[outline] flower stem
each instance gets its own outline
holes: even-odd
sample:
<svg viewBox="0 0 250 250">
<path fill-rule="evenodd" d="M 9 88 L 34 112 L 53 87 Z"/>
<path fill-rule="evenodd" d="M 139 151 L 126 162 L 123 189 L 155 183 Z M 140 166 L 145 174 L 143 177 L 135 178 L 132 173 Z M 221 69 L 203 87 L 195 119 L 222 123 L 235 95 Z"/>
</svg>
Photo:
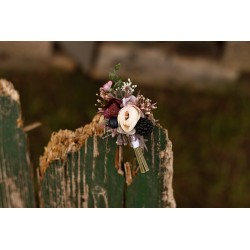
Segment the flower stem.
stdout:
<svg viewBox="0 0 250 250">
<path fill-rule="evenodd" d="M 139 147 L 135 148 L 134 149 L 135 153 L 139 166 L 141 173 L 145 173 L 145 172 L 149 171 L 149 169 L 147 163 L 145 159 L 141 148 Z"/>
</svg>

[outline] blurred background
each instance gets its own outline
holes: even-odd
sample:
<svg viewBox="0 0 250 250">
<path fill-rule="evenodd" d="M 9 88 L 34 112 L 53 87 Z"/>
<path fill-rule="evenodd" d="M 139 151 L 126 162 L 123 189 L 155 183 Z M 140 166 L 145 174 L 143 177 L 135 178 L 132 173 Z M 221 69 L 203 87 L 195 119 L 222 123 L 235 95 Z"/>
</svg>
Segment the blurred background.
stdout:
<svg viewBox="0 0 250 250">
<path fill-rule="evenodd" d="M 0 42 L 0 77 L 12 81 L 15 87 L 20 93 L 24 122 L 24 126 L 37 122 L 41 122 L 42 126 L 28 132 L 30 151 L 34 169 L 38 168 L 39 158 L 48 142 L 52 132 L 61 129 L 69 129 L 73 130 L 90 122 L 95 113 L 96 94 L 101 86 L 108 81 L 108 73 L 115 64 L 121 63 L 120 75 L 126 80 L 130 78 L 133 83 L 137 84 L 142 94 L 158 103 L 158 108 L 154 114 L 163 126 L 168 129 L 169 137 L 173 143 L 174 159 L 174 192 L 178 207 L 250 207 L 250 201 L 248 193 L 250 189 L 250 153 L 250 42 Z"/>
</svg>

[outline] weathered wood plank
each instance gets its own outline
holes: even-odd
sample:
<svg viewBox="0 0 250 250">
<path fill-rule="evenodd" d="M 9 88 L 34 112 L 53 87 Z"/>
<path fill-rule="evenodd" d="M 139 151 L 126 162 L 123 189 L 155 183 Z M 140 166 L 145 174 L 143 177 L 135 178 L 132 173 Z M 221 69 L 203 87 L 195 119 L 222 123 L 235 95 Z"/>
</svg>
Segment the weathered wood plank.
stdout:
<svg viewBox="0 0 250 250">
<path fill-rule="evenodd" d="M 133 174 L 132 164 L 126 164 L 122 167 L 123 175 L 119 174 L 121 170 L 117 169 L 116 163 L 116 153 L 117 147 L 115 142 L 115 138 L 101 138 L 101 133 L 95 133 L 96 125 L 93 121 L 91 124 L 79 129 L 74 132 L 66 130 L 53 134 L 52 138 L 45 151 L 45 155 L 41 157 L 40 166 L 42 177 L 41 188 L 44 207 L 174 207 L 176 206 L 173 194 L 172 184 L 173 170 L 173 161 L 172 144 L 168 138 L 167 131 L 160 127 L 156 127 L 151 137 L 147 143 L 149 151 L 144 154 L 151 170 L 144 174 Z M 86 131 L 91 131 L 86 135 Z M 133 153 L 133 148 L 129 150 Z M 92 120 L 99 120 L 95 118 Z"/>
<path fill-rule="evenodd" d="M 42 194 L 43 198 L 43 203 L 45 207 L 122 207 L 123 203 L 123 195 L 124 177 L 118 174 L 114 166 L 115 150 L 115 141 L 111 139 L 104 140 L 96 136 L 88 138 L 83 147 L 76 152 L 72 152 L 67 155 L 67 158 L 64 162 L 60 161 L 53 161 L 49 166 L 41 183 Z"/>
<path fill-rule="evenodd" d="M 145 157 L 151 170 L 145 174 L 141 174 L 135 177 L 133 181 L 132 185 L 127 187 L 127 198 L 126 203 L 127 207 L 174 207 L 176 206 L 173 194 L 172 184 L 173 170 L 173 159 L 172 144 L 170 140 L 168 139 L 167 130 L 156 126 L 152 134 L 148 139 L 148 152 L 144 153 Z"/>
<path fill-rule="evenodd" d="M 0 207 L 35 207 L 35 202 L 34 189 L 32 177 L 32 170 L 30 163 L 29 155 L 27 149 L 27 138 L 22 128 L 22 123 L 19 96 L 11 83 L 4 80 L 0 80 Z"/>
</svg>

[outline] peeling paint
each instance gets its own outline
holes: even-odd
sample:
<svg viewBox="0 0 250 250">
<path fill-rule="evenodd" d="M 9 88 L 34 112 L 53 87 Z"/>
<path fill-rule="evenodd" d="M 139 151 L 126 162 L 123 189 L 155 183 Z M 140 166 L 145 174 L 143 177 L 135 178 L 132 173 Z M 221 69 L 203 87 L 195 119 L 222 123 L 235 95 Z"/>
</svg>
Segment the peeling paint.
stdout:
<svg viewBox="0 0 250 250">
<path fill-rule="evenodd" d="M 96 136 L 94 136 L 93 139 L 93 156 L 95 159 L 98 155 L 99 157 L 98 145 L 98 141 Z"/>
<path fill-rule="evenodd" d="M 83 171 L 82 176 L 83 187 L 82 193 L 83 193 L 81 197 L 82 205 L 83 208 L 87 208 L 88 206 L 89 193 L 89 189 L 86 178 L 86 159 L 88 151 L 87 150 L 88 142 L 88 138 L 85 143 L 84 149 L 85 147 L 84 153 L 83 166 L 82 173 Z"/>
<path fill-rule="evenodd" d="M 85 184 L 84 187 L 84 193 L 83 191 L 84 195 L 83 194 L 81 198 L 82 198 L 82 207 L 84 208 L 88 208 L 88 204 L 89 194 L 89 188 L 87 184 Z"/>
<path fill-rule="evenodd" d="M 131 185 L 133 180 L 132 176 L 132 172 L 131 167 L 132 169 L 131 163 L 127 162 L 125 162 L 124 165 L 125 173 L 125 177 L 126 183 L 128 186 Z"/>
<path fill-rule="evenodd" d="M 176 203 L 174 198 L 174 194 L 172 185 L 173 177 L 173 159 L 172 142 L 168 139 L 167 135 L 167 131 L 165 129 L 166 143 L 166 149 L 162 151 L 159 153 L 160 157 L 163 161 L 161 161 L 160 167 L 165 169 L 164 170 L 163 175 L 163 179 L 162 196 L 161 194 L 162 200 L 162 207 L 169 207 L 173 208 L 176 207 Z"/>
<path fill-rule="evenodd" d="M 26 135 L 22 128 L 23 124 L 22 123 L 19 94 L 14 88 L 13 84 L 3 79 L 0 79 L 0 182 L 1 186 L 0 203 L 0 207 L 35 207 L 35 199 L 30 159 L 26 144 Z"/>
<path fill-rule="evenodd" d="M 71 147 L 65 162 L 67 167 L 65 180 L 70 199 L 65 206 L 70 207 L 123 207 L 124 203 L 128 207 L 174 207 L 176 206 L 173 194 L 172 182 L 173 172 L 173 158 L 172 145 L 167 136 L 167 132 L 163 128 L 157 127 L 155 131 L 153 141 L 151 136 L 150 147 L 155 154 L 148 153 L 147 157 L 154 167 L 147 174 L 143 175 L 139 173 L 137 175 L 131 163 L 127 162 L 122 166 L 123 162 L 122 157 L 122 152 L 112 139 L 108 138 L 102 140 L 97 136 L 90 136 L 86 138 L 83 146 L 75 153 L 75 147 Z M 44 196 L 51 195 L 46 201 L 48 207 L 56 205 L 54 202 L 54 195 L 48 194 L 48 192 L 54 192 L 54 188 L 53 178 L 47 179 L 47 173 L 53 174 L 58 164 L 52 161 L 46 170 L 44 180 L 42 183 L 42 192 Z M 123 169 L 124 178 L 117 173 L 119 169 Z M 131 192 L 127 193 L 127 190 L 133 190 L 133 195 Z M 116 162 L 116 168 L 114 168 L 114 162 Z M 54 156 L 53 150 L 50 155 Z M 63 206 L 64 204 L 57 205 Z M 146 204 L 143 200 L 146 200 Z"/>
<path fill-rule="evenodd" d="M 8 96 L 14 101 L 18 103 L 20 103 L 20 100 L 18 92 L 14 89 L 14 87 L 12 83 L 4 79 L 0 79 L 0 95 L 7 96 Z"/>
<path fill-rule="evenodd" d="M 76 181 L 77 181 L 75 174 L 76 163 L 74 158 L 72 156 L 71 161 L 71 188 L 72 186 L 71 191 L 71 195 L 73 200 L 76 201 L 76 183 L 77 185 Z"/>
<path fill-rule="evenodd" d="M 81 160 L 80 151 L 78 151 L 78 153 L 76 154 L 78 154 L 77 169 L 77 194 L 78 202 L 78 206 L 79 208 L 81 203 L 81 199 L 80 184 L 80 178 L 81 178 L 80 174 Z"/>
<path fill-rule="evenodd" d="M 102 202 L 102 198 L 103 200 L 105 209 L 106 208 L 110 207 L 108 205 L 108 198 L 106 190 L 102 187 L 100 186 L 96 186 L 92 189 L 92 193 L 94 201 L 94 206 L 95 208 L 99 207 L 98 204 Z"/>
<path fill-rule="evenodd" d="M 108 140 L 106 140 L 106 146 L 105 144 L 106 153 L 104 159 L 104 183 L 108 182 L 107 181 L 107 165 L 108 155 L 110 151 L 110 149 L 108 145 Z"/>
<path fill-rule="evenodd" d="M 22 128 L 23 126 L 23 121 L 21 117 L 17 118 L 16 124 L 18 128 Z"/>
<path fill-rule="evenodd" d="M 95 173 L 96 161 L 96 157 L 100 156 L 99 155 L 98 145 L 98 141 L 96 136 L 94 136 L 93 139 L 93 157 L 92 172 L 92 180 L 96 179 L 95 178 Z"/>
<path fill-rule="evenodd" d="M 152 169 L 156 168 L 155 167 L 155 150 L 154 143 L 155 145 L 154 139 L 154 135 L 152 132 L 151 137 L 151 155 L 152 159 L 151 164 Z"/>
<path fill-rule="evenodd" d="M 25 207 L 20 190 L 17 187 L 16 183 L 11 179 L 9 179 L 6 183 L 9 188 L 9 193 L 10 191 L 9 195 L 10 199 L 11 207 L 18 208 L 20 208 Z"/>
</svg>

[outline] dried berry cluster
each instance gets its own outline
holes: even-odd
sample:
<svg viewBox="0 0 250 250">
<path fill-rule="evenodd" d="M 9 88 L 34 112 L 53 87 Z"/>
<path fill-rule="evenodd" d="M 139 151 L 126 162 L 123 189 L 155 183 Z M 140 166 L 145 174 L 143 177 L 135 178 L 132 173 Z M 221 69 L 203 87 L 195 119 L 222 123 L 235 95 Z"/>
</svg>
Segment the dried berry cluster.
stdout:
<svg viewBox="0 0 250 250">
<path fill-rule="evenodd" d="M 151 134 L 153 130 L 154 125 L 153 124 L 149 119 L 145 118 L 140 118 L 140 119 L 137 123 L 135 127 L 136 133 L 143 136 L 146 136 Z"/>
</svg>

